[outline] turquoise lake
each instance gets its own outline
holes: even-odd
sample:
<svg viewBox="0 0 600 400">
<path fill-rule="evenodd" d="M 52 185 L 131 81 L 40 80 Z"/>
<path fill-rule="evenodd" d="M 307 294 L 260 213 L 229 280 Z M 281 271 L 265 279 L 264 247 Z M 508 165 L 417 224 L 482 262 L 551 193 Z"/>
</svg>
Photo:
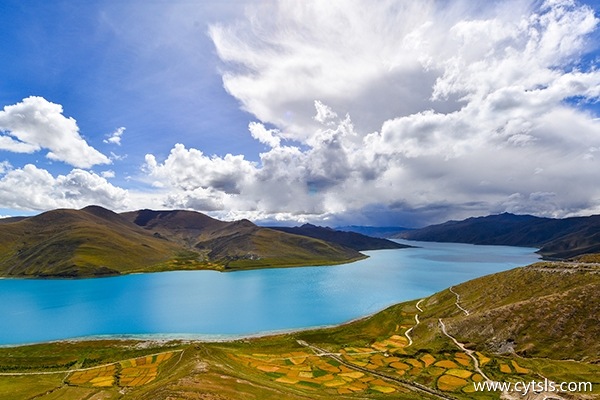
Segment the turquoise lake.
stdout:
<svg viewBox="0 0 600 400">
<path fill-rule="evenodd" d="M 450 286 L 473 278 L 535 262 L 538 258 L 535 249 L 500 246 L 480 246 L 444 243 L 405 242 L 420 248 L 363 252 L 370 258 L 358 262 L 336 266 L 269 269 L 223 273 L 212 271 L 188 271 L 130 275 L 107 278 L 68 280 L 0 279 L 0 346 L 95 336 L 156 336 L 215 339 L 338 324 L 373 313 L 395 303 L 427 296 Z"/>
</svg>

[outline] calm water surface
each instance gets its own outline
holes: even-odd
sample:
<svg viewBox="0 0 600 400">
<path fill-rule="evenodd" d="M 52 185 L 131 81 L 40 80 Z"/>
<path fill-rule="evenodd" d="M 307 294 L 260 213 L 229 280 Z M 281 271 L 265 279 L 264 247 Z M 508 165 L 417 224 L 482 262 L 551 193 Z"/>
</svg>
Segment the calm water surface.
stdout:
<svg viewBox="0 0 600 400">
<path fill-rule="evenodd" d="M 130 275 L 112 278 L 63 280 L 0 279 L 0 345 L 28 343 L 97 335 L 172 335 L 182 337 L 189 335 L 210 338 L 226 337 L 337 324 L 375 312 L 395 303 L 427 296 L 452 285 L 480 276 L 528 264 L 536 260 L 535 249 L 500 246 L 481 246 L 441 243 L 406 242 L 423 247 L 411 249 L 370 251 L 366 260 L 338 266 L 256 270 L 225 273 L 210 271 L 188 271 Z"/>
</svg>

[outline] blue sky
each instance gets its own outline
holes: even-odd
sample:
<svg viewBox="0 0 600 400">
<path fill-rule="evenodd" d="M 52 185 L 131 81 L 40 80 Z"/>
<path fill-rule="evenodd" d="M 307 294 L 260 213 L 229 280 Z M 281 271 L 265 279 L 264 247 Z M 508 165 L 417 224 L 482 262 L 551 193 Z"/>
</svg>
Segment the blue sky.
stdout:
<svg viewBox="0 0 600 400">
<path fill-rule="evenodd" d="M 448 219 L 508 211 L 555 217 L 600 213 L 598 97 L 600 93 L 598 2 L 508 0 L 482 3 L 471 1 L 376 2 L 352 1 L 97 1 L 93 2 L 6 0 L 0 6 L 0 215 L 30 214 L 58 207 L 78 208 L 97 203 L 117 211 L 145 208 L 188 208 L 226 219 L 246 218 L 267 223 L 311 222 L 323 225 L 357 224 L 418 226 Z"/>
</svg>

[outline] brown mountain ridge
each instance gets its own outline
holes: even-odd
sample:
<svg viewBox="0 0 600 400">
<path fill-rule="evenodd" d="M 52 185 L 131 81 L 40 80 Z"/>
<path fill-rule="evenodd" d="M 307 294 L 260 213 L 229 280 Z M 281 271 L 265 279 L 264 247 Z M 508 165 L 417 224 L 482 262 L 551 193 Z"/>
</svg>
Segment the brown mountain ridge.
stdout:
<svg viewBox="0 0 600 400">
<path fill-rule="evenodd" d="M 3 221 L 0 225 L 0 276 L 59 277 L 79 277 L 106 276 L 140 272 L 192 269 L 206 269 L 229 270 L 252 268 L 337 264 L 356 260 L 366 257 L 355 250 L 325 241 L 259 227 L 247 220 L 228 222 L 217 220 L 197 212 L 180 210 L 168 211 L 143 210 L 118 214 L 98 206 L 89 206 L 80 210 L 60 209 L 49 211 L 32 217 L 14 218 Z"/>
</svg>

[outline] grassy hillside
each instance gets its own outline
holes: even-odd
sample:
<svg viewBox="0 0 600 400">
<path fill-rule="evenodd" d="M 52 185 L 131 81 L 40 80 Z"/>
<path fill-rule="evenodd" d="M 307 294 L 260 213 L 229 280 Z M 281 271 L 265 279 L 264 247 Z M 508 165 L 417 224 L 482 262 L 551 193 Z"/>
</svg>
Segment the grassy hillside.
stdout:
<svg viewBox="0 0 600 400">
<path fill-rule="evenodd" d="M 395 305 L 370 317 L 337 327 L 221 343 L 205 343 L 190 341 L 101 341 L 53 343 L 0 349 L 0 400 L 20 398 L 81 400 L 86 399 L 397 399 L 535 399 L 539 398 L 600 399 L 599 314 L 600 267 L 591 264 L 539 263 L 531 266 L 484 277 L 455 286 L 426 298 Z M 571 393 L 541 393 L 527 397 L 518 392 L 475 392 L 474 385 L 488 379 L 503 382 L 591 382 L 593 391 L 577 390 Z M 443 333 L 442 322 L 449 336 Z"/>
<path fill-rule="evenodd" d="M 56 209 L 30 218 L 13 218 L 0 223 L 0 276 L 57 277 L 67 278 L 116 275 L 125 273 L 191 269 L 229 269 L 334 264 L 353 261 L 365 257 L 354 250 L 320 240 L 278 232 L 259 227 L 246 220 L 231 222 L 219 221 L 199 213 L 187 211 L 156 211 L 144 210 L 121 215 L 97 206 L 92 206 L 79 210 Z"/>
<path fill-rule="evenodd" d="M 3 224 L 0 233 L 0 271 L 3 276 L 48 276 L 71 277 L 111 275 L 135 271 L 145 268 L 149 269 L 176 256 L 181 250 L 177 245 L 156 238 L 112 212 L 98 207 L 88 207 L 82 210 L 53 210 L 37 216 Z"/>
<path fill-rule="evenodd" d="M 588 264 L 539 262 L 530 266 L 470 281 L 455 288 L 461 297 L 461 304 L 472 311 L 469 316 L 458 315 L 456 319 L 449 320 L 450 330 L 478 349 L 496 351 L 505 348 L 525 357 L 539 357 L 559 359 L 571 359 L 600 362 L 600 343 L 595 338 L 600 337 L 600 267 Z"/>
</svg>

